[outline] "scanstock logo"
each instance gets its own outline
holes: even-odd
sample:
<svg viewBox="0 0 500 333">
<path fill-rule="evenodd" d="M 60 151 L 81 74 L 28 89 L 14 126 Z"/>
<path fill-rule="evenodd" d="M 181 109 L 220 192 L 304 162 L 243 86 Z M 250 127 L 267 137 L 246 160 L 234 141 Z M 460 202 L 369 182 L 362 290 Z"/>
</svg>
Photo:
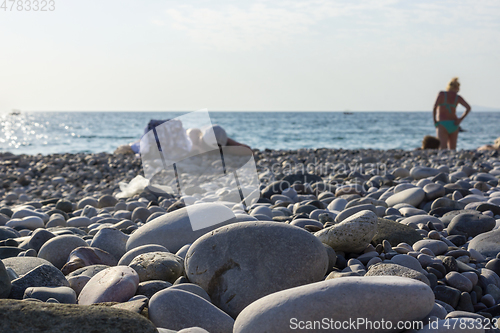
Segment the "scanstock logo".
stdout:
<svg viewBox="0 0 500 333">
<path fill-rule="evenodd" d="M 166 121 L 153 128 L 140 139 L 140 153 L 145 177 L 152 188 L 169 193 L 177 193 L 185 204 L 193 231 L 209 227 L 223 222 L 231 218 L 227 216 L 211 216 L 210 218 L 200 215 L 199 210 L 191 209 L 193 204 L 200 202 L 215 202 L 230 207 L 235 204 L 240 203 L 246 206 L 250 205 L 252 200 L 259 197 L 259 182 L 255 162 L 252 151 L 248 148 L 243 146 L 227 146 L 227 137 L 224 129 L 217 125 L 213 125 L 207 110 L 199 110 Z"/>
</svg>

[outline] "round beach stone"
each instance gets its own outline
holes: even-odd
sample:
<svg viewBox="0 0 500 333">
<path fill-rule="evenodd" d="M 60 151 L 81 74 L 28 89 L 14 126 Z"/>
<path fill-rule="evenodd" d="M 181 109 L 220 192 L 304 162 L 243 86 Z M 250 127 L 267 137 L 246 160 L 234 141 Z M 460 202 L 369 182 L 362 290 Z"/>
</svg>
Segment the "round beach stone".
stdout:
<svg viewBox="0 0 500 333">
<path fill-rule="evenodd" d="M 350 252 L 358 253 L 362 251 L 367 247 L 377 231 L 377 215 L 373 212 L 368 210 L 364 210 L 349 217 L 340 223 L 319 231 L 314 234 L 321 242 L 326 244 L 333 248 L 335 251 Z"/>
<path fill-rule="evenodd" d="M 88 266 L 100 264 L 110 266 L 116 266 L 117 262 L 116 258 L 110 254 L 98 248 L 90 247 L 78 247 L 70 253 L 69 257 L 66 263 L 61 270 L 65 275 L 67 275 L 72 272 L 80 268 Z"/>
<path fill-rule="evenodd" d="M 92 277 L 81 291 L 78 300 L 78 304 L 84 305 L 88 305 L 96 303 L 109 302 L 124 302 L 134 296 L 138 287 L 139 281 L 139 277 L 135 270 L 126 266 L 115 266 L 104 270 Z"/>
<path fill-rule="evenodd" d="M 28 243 L 28 246 L 38 252 L 45 242 L 55 237 L 55 235 L 49 231 L 48 231 L 44 229 L 36 229 L 31 236 L 31 237 Z"/>
<path fill-rule="evenodd" d="M 453 287 L 463 292 L 468 292 L 472 291 L 473 286 L 472 282 L 468 278 L 457 272 L 451 272 L 448 273 L 445 277 L 446 282 L 452 287 Z"/>
<path fill-rule="evenodd" d="M 469 250 L 472 249 L 476 251 L 482 255 L 486 257 L 495 257 L 500 251 L 500 229 L 496 229 L 491 231 L 480 234 L 473 238 L 470 242 L 468 248 Z"/>
<path fill-rule="evenodd" d="M 1 259 L 0 262 L 0 298 L 6 298 L 9 296 L 11 289 L 11 281 L 8 273 L 7 272 L 6 268 Z"/>
<path fill-rule="evenodd" d="M 118 230 L 114 228 L 101 228 L 97 233 L 92 240 L 91 245 L 92 247 L 96 247 L 100 249 L 109 253 L 115 257 L 117 261 L 126 253 L 126 246 L 129 236 Z"/>
<path fill-rule="evenodd" d="M 375 234 L 372 239 L 372 244 L 381 244 L 385 239 L 389 242 L 391 246 L 395 247 L 401 243 L 406 243 L 412 245 L 416 242 L 423 239 L 423 236 L 417 231 L 413 228 L 407 225 L 386 219 L 382 218 L 378 218 L 377 225 L 377 230 Z"/>
<path fill-rule="evenodd" d="M 79 216 L 77 217 L 73 217 L 67 220 L 67 222 L 66 222 L 68 227 L 86 227 L 90 226 L 93 222 L 88 217 L 84 216 Z"/>
<path fill-rule="evenodd" d="M 55 213 L 50 216 L 49 220 L 45 226 L 46 228 L 61 227 L 66 227 L 67 225 L 67 223 L 63 215 L 62 215 L 58 213 Z"/>
<path fill-rule="evenodd" d="M 25 216 L 27 217 L 19 218 L 14 218 L 10 220 L 5 224 L 7 227 L 16 228 L 20 228 L 20 227 L 32 230 L 34 230 L 38 228 L 44 228 L 44 223 L 42 219 L 40 217 L 36 216 Z"/>
<path fill-rule="evenodd" d="M 150 252 L 169 252 L 169 250 L 163 246 L 162 245 L 154 244 L 147 244 L 149 245 L 145 245 L 134 248 L 126 252 L 120 259 L 118 263 L 118 265 L 128 266 L 133 259 L 139 255 L 142 254 Z"/>
<path fill-rule="evenodd" d="M 266 206 L 258 206 L 250 211 L 250 216 L 263 215 L 264 215 L 272 219 L 273 216 L 272 209 Z"/>
<path fill-rule="evenodd" d="M 339 223 L 345 220 L 353 215 L 365 210 L 368 210 L 374 213 L 376 212 L 376 208 L 374 205 L 370 204 L 362 204 L 364 205 L 360 205 L 345 209 L 341 212 L 335 217 L 335 223 Z"/>
<path fill-rule="evenodd" d="M 9 298 L 18 299 L 22 299 L 23 296 L 26 289 L 30 287 L 49 287 L 70 286 L 64 275 L 57 268 L 52 265 L 40 265 L 19 278 L 12 281 L 12 286 Z"/>
<path fill-rule="evenodd" d="M 98 200 L 92 197 L 86 197 L 77 202 L 77 209 L 82 209 L 86 206 L 89 205 L 97 208 L 98 206 Z"/>
<path fill-rule="evenodd" d="M 202 203 L 178 209 L 172 212 L 163 215 L 153 220 L 142 226 L 132 234 L 127 242 L 127 251 L 140 246 L 150 244 L 158 244 L 163 246 L 173 252 L 177 252 L 185 244 L 192 243 L 201 236 L 219 227 L 233 223 L 237 220 L 232 210 L 220 204 L 212 203 Z"/>
<path fill-rule="evenodd" d="M 15 238 L 20 237 L 20 236 L 19 232 L 12 228 L 4 226 L 0 226 L 0 241 L 5 240 L 11 238 Z"/>
<path fill-rule="evenodd" d="M 396 264 L 415 270 L 415 271 L 423 273 L 423 270 L 421 266 L 419 261 L 415 258 L 409 255 L 403 254 L 399 254 L 392 257 L 390 260 Z"/>
<path fill-rule="evenodd" d="M 152 280 L 163 280 L 172 283 L 179 277 L 181 276 L 184 270 L 184 260 L 174 254 L 167 252 L 148 252 L 137 256 L 132 260 L 128 266 L 134 269 L 137 273 L 141 282 Z"/>
<path fill-rule="evenodd" d="M 423 189 L 425 193 L 425 198 L 427 201 L 431 201 L 436 199 L 445 195 L 445 189 L 442 185 L 434 183 L 431 183 L 424 186 Z"/>
<path fill-rule="evenodd" d="M 244 307 L 259 298 L 273 292 L 321 280 L 327 271 L 329 260 L 326 249 L 318 239 L 305 230 L 285 224 L 272 222 L 242 222 L 219 228 L 199 238 L 189 249 L 185 261 L 186 275 L 190 281 L 199 285 L 209 294 L 214 304 L 230 315 L 235 317 Z"/>
<path fill-rule="evenodd" d="M 29 217 L 33 216 L 41 218 L 44 223 L 48 222 L 49 219 L 49 215 L 36 211 L 28 209 L 18 209 L 20 210 L 15 211 L 11 217 L 13 219 L 21 219 L 25 217 Z"/>
<path fill-rule="evenodd" d="M 94 265 L 83 267 L 72 272 L 67 275 L 68 277 L 79 276 L 85 276 L 92 277 L 99 273 L 100 272 L 108 268 L 110 266 L 97 264 L 98 265 Z"/>
<path fill-rule="evenodd" d="M 131 219 L 132 213 L 130 211 L 126 210 L 118 210 L 120 211 L 116 211 L 113 213 L 113 217 L 117 219 Z"/>
<path fill-rule="evenodd" d="M 418 252 L 419 251 L 423 248 L 427 248 L 429 249 L 436 255 L 444 254 L 448 249 L 448 245 L 444 242 L 440 240 L 425 239 L 419 241 L 414 244 L 413 245 L 413 249 Z"/>
<path fill-rule="evenodd" d="M 78 296 L 85 285 L 90 281 L 91 277 L 83 275 L 79 275 L 77 276 L 68 276 L 67 279 L 71 288 L 75 291 L 76 294 L 78 298 Z"/>
<path fill-rule="evenodd" d="M 89 219 L 98 215 L 98 211 L 97 210 L 94 206 L 88 205 L 87 205 L 82 209 L 81 213 L 81 217 L 82 216 L 89 218 Z"/>
<path fill-rule="evenodd" d="M 398 204 L 405 203 L 409 204 L 416 207 L 423 201 L 425 197 L 425 191 L 418 187 L 413 187 L 415 188 L 410 188 L 402 191 L 391 196 L 386 200 L 387 206 L 392 207 Z"/>
<path fill-rule="evenodd" d="M 73 211 L 73 205 L 71 201 L 63 199 L 61 199 L 56 203 L 56 207 L 55 208 L 67 213 L 69 213 Z"/>
<path fill-rule="evenodd" d="M 112 207 L 114 207 L 118 201 L 116 198 L 111 195 L 104 195 L 99 198 L 97 208 Z M 88 204 L 90 204 L 89 202 Z"/>
<path fill-rule="evenodd" d="M 234 322 L 232 318 L 215 306 L 206 300 L 192 293 L 173 288 L 168 288 L 158 292 L 150 299 L 148 311 L 149 319 L 158 327 L 169 329 L 176 331 L 194 326 L 203 328 L 212 333 L 231 333 L 233 328 Z"/>
<path fill-rule="evenodd" d="M 430 283 L 428 279 L 424 274 L 419 271 L 394 263 L 379 263 L 370 266 L 365 276 L 397 276 L 409 278 L 417 280 L 422 282 L 430 286 Z"/>
<path fill-rule="evenodd" d="M 53 238 L 47 241 L 40 249 L 38 256 L 39 258 L 46 259 L 59 269 L 63 267 L 66 262 L 68 258 L 70 253 L 76 248 L 89 245 L 83 239 L 77 236 L 71 235 L 62 235 Z"/>
<path fill-rule="evenodd" d="M 143 207 L 138 207 L 134 209 L 131 216 L 131 220 L 134 221 L 139 220 L 145 222 L 151 214 L 151 213 L 147 208 Z"/>
<path fill-rule="evenodd" d="M 21 276 L 25 274 L 35 268 L 41 265 L 51 265 L 53 264 L 44 259 L 36 257 L 13 257 L 9 258 L 3 259 L 2 260 L 6 268 L 11 268 L 17 275 Z"/>
<path fill-rule="evenodd" d="M 415 166 L 417 167 L 413 167 L 410 171 L 410 176 L 417 180 L 438 175 L 441 172 L 437 169 L 428 167 L 419 166 Z"/>
<path fill-rule="evenodd" d="M 346 206 L 348 202 L 346 199 L 342 198 L 337 198 L 330 202 L 330 203 L 327 207 L 328 210 L 331 211 L 343 211 Z"/>
<path fill-rule="evenodd" d="M 468 237 L 474 237 L 480 234 L 490 231 L 495 227 L 496 223 L 495 219 L 489 216 L 482 214 L 470 214 L 464 213 L 458 215 L 453 218 L 447 228 L 449 235 L 464 235 Z"/>
<path fill-rule="evenodd" d="M 321 322 L 325 318 L 340 322 L 352 320 L 352 318 L 363 318 L 370 321 L 378 321 L 382 318 L 386 321 L 391 321 L 394 328 L 398 321 L 422 320 L 434 307 L 434 295 L 430 287 L 419 281 L 411 279 L 393 276 L 370 276 L 368 277 L 347 277 L 319 282 L 277 292 L 257 300 L 244 309 L 236 319 L 233 332 L 238 333 L 270 332 L 277 333 L 287 333 L 294 329 L 293 319 Z"/>
<path fill-rule="evenodd" d="M 149 298 L 150 299 L 153 295 L 159 291 L 167 288 L 172 286 L 172 284 L 168 282 L 160 280 L 150 280 L 152 281 L 147 281 L 139 283 L 138 288 L 136 292 L 136 295 L 143 295 Z"/>
<path fill-rule="evenodd" d="M 23 298 L 33 298 L 41 300 L 45 302 L 50 298 L 55 298 L 59 303 L 70 304 L 76 304 L 76 294 L 74 290 L 69 287 L 62 286 L 60 287 L 30 287 L 25 290 Z"/>
<path fill-rule="evenodd" d="M 190 292 L 201 297 L 210 302 L 211 302 L 211 300 L 209 296 L 204 289 L 197 285 L 192 283 L 182 283 L 180 284 L 174 285 L 169 288 L 172 289 L 177 289 L 185 291 Z"/>
<path fill-rule="evenodd" d="M 296 219 L 291 222 L 290 221 L 290 225 L 293 225 L 297 227 L 303 228 L 307 225 L 311 225 L 316 226 L 321 229 L 323 228 L 323 224 L 320 222 L 316 220 L 310 219 L 305 219 L 299 218 L 301 219 Z"/>
</svg>

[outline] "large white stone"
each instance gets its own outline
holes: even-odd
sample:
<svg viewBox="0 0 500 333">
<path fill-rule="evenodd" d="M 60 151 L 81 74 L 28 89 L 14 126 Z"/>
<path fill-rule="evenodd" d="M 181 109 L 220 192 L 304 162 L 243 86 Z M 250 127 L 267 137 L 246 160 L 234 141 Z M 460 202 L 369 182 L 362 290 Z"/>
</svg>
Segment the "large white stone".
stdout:
<svg viewBox="0 0 500 333">
<path fill-rule="evenodd" d="M 334 321 L 342 322 L 360 318 L 371 321 L 391 321 L 394 328 L 398 321 L 422 320 L 434 307 L 434 294 L 430 287 L 422 282 L 407 278 L 391 276 L 371 276 L 369 277 L 346 277 L 324 281 L 281 291 L 264 297 L 254 302 L 244 309 L 236 319 L 233 333 L 271 332 L 276 333 L 292 332 L 297 329 L 298 321 L 311 322 L 317 321 L 322 322 L 323 318 Z M 363 327 L 357 332 L 396 332 L 393 330 L 369 329 Z M 308 332 L 320 332 L 317 328 Z M 335 331 L 327 329 L 323 331 Z"/>
<path fill-rule="evenodd" d="M 364 210 L 353 215 L 344 220 L 340 223 L 328 228 L 316 232 L 315 235 L 321 242 L 330 246 L 336 251 L 351 252 L 361 252 L 369 245 L 377 230 L 377 215 L 373 212 L 368 210 Z"/>
<path fill-rule="evenodd" d="M 283 223 L 269 222 L 241 222 L 219 228 L 203 236 L 193 243 L 186 254 L 185 263 L 186 275 L 190 281 L 197 284 L 207 291 L 214 304 L 230 315 L 234 317 L 246 306 L 261 297 L 277 291 L 319 281 L 325 276 L 328 267 L 329 259 L 325 246 L 310 233 L 300 228 Z"/>
<path fill-rule="evenodd" d="M 82 305 L 88 305 L 96 303 L 109 302 L 124 302 L 134 296 L 139 284 L 139 277 L 135 270 L 130 267 L 124 266 L 116 266 L 105 269 L 92 277 L 81 291 L 78 298 L 78 303 Z"/>
<path fill-rule="evenodd" d="M 391 197 L 387 198 L 386 202 L 389 207 L 392 207 L 398 204 L 405 203 L 409 204 L 416 207 L 424 200 L 425 194 L 424 190 L 419 187 L 413 187 L 415 188 L 410 188 L 402 191 L 391 196 Z"/>
<path fill-rule="evenodd" d="M 201 236 L 219 227 L 236 222 L 236 218 L 232 210 L 223 205 L 212 203 L 201 203 L 179 209 L 161 216 L 149 222 L 142 226 L 131 235 L 127 242 L 126 247 L 127 251 L 140 246 L 150 244 L 158 244 L 164 246 L 172 252 L 177 252 L 184 244 L 192 243 Z M 199 229 L 196 228 L 202 225 L 206 227 Z"/>
</svg>

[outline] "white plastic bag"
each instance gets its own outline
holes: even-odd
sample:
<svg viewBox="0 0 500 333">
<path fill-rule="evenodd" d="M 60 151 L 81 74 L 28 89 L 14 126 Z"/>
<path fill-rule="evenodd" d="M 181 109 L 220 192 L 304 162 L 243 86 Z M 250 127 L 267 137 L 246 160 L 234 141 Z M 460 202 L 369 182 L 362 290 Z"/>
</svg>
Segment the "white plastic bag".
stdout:
<svg viewBox="0 0 500 333">
<path fill-rule="evenodd" d="M 140 193 L 149 185 L 149 180 L 140 175 L 139 175 L 134 178 L 128 184 L 125 182 L 120 182 L 119 185 L 121 192 L 116 195 L 117 198 L 128 198 Z"/>
</svg>

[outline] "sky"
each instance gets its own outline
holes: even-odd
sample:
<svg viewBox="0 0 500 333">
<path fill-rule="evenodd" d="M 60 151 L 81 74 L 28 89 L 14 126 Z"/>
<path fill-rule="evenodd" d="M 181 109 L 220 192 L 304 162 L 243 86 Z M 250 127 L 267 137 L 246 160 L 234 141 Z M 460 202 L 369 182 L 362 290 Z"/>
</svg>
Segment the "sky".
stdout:
<svg viewBox="0 0 500 333">
<path fill-rule="evenodd" d="M 0 113 L 16 109 L 27 111 L 191 111 L 205 108 L 214 111 L 431 111 L 437 94 L 454 75 L 461 80 L 461 95 L 472 105 L 500 109 L 500 94 L 496 91 L 500 74 L 500 2 L 496 0 L 405 0 L 284 0 L 234 1 L 204 0 L 195 1 L 149 0 L 50 0 L 44 11 L 27 11 L 29 1 L 22 0 L 21 10 L 9 0 L 0 0 L 4 4 L 0 9 Z"/>
</svg>

